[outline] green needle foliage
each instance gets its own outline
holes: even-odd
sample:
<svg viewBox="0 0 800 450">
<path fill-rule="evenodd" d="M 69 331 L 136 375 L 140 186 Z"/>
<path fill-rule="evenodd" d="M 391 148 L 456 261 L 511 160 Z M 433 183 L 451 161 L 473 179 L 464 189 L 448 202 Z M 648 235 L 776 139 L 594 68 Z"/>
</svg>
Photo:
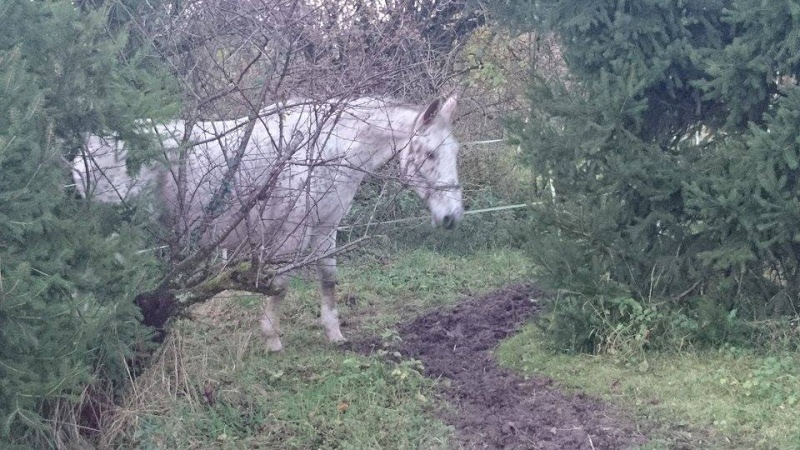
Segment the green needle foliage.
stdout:
<svg viewBox="0 0 800 450">
<path fill-rule="evenodd" d="M 132 300 L 135 293 L 150 286 L 148 274 L 156 267 L 152 256 L 141 251 L 148 234 L 132 220 L 123 220 L 117 211 L 83 204 L 67 186 L 72 182 L 67 162 L 77 150 L 74 144 L 89 131 L 136 137 L 135 118 L 164 116 L 175 109 L 175 98 L 163 73 L 145 58 L 141 48 L 130 46 L 128 26 L 112 19 L 111 4 L 88 6 L 87 2 L 6 0 L 0 2 L 0 127 L 0 443 L 39 448 L 66 444 L 69 424 L 60 423 L 55 411 L 77 410 L 86 386 L 112 391 L 128 378 L 127 362 L 146 339 L 147 331 L 138 321 L 138 310 Z"/>
<path fill-rule="evenodd" d="M 751 0 L 687 1 L 509 1 L 498 7 L 500 16 L 524 18 L 513 25 L 557 34 L 569 76 L 534 78 L 530 90 L 530 117 L 508 124 L 536 175 L 543 204 L 536 207 L 535 252 L 544 279 L 561 292 L 545 322 L 555 348 L 593 352 L 613 349 L 620 342 L 632 342 L 640 349 L 672 343 L 717 343 L 756 337 L 741 318 L 762 320 L 785 314 L 796 315 L 800 304 L 800 206 L 797 185 L 800 163 L 800 89 L 797 84 L 800 68 L 800 1 L 766 2 Z"/>
</svg>

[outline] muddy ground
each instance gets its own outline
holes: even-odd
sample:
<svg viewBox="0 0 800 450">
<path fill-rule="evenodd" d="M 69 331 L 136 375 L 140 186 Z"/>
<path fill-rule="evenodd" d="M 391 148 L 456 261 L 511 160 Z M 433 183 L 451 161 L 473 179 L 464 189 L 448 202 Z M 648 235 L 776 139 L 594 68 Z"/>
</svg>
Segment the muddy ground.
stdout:
<svg viewBox="0 0 800 450">
<path fill-rule="evenodd" d="M 491 353 L 501 340 L 514 333 L 538 311 L 541 291 L 531 285 L 516 285 L 476 298 L 467 299 L 454 306 L 435 310 L 399 326 L 400 340 L 395 349 L 405 357 L 421 360 L 427 376 L 442 380 L 439 390 L 448 405 L 440 410 L 441 418 L 456 429 L 457 447 L 468 449 L 622 449 L 644 443 L 647 439 L 635 431 L 635 427 L 601 402 L 582 394 L 567 394 L 555 387 L 552 380 L 544 377 L 524 379 L 498 365 Z M 386 344 L 375 339 L 352 343 L 351 349 L 370 354 Z"/>
</svg>

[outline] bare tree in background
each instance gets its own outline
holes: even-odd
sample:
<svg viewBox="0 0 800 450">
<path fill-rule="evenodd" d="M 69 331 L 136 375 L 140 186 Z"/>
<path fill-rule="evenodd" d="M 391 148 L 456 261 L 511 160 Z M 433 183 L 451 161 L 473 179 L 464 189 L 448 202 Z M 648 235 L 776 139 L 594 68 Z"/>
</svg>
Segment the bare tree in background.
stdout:
<svg viewBox="0 0 800 450">
<path fill-rule="evenodd" d="M 469 15 L 462 0 L 314 1 L 310 0 L 195 0 L 179 5 L 175 3 L 145 23 L 147 33 L 186 83 L 187 97 L 195 103 L 187 106 L 187 113 L 241 115 L 250 109 L 262 91 L 267 104 L 301 94 L 305 97 L 323 99 L 350 97 L 364 95 L 389 95 L 412 101 L 426 99 L 440 92 L 451 76 L 454 54 L 480 20 Z"/>
</svg>

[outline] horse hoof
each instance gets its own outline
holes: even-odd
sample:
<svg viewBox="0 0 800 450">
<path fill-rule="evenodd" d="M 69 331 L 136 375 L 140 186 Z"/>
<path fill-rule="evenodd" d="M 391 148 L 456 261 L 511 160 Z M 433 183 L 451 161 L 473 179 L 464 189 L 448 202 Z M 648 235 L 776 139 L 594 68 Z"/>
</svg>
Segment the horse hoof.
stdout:
<svg viewBox="0 0 800 450">
<path fill-rule="evenodd" d="M 325 335 L 328 341 L 333 344 L 339 344 L 347 341 L 346 340 L 337 326 L 333 329 L 325 329 Z"/>
<path fill-rule="evenodd" d="M 270 353 L 279 352 L 283 350 L 283 347 L 281 342 L 279 338 L 268 338 L 266 341 L 266 347 L 268 352 Z"/>
<path fill-rule="evenodd" d="M 347 343 L 347 339 L 341 335 L 341 333 L 337 334 L 339 335 L 332 336 L 328 336 L 328 342 L 334 345 L 341 345 Z"/>
</svg>

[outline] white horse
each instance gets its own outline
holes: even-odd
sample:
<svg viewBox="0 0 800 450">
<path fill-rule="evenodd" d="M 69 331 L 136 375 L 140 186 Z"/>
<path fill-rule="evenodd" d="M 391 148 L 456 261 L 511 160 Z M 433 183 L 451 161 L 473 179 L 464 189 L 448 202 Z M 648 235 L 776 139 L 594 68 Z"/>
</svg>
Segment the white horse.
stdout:
<svg viewBox="0 0 800 450">
<path fill-rule="evenodd" d="M 453 95 L 442 102 L 438 99 L 426 107 L 407 106 L 393 101 L 370 98 L 338 103 L 320 103 L 298 100 L 265 108 L 256 119 L 196 122 L 190 128 L 182 120 L 152 127 L 165 150 L 165 162 L 148 165 L 135 177 L 127 175 L 123 142 L 96 136 L 88 137 L 84 151 L 73 163 L 73 175 L 79 191 L 90 200 L 119 203 L 151 190 L 168 225 L 190 241 L 186 245 L 211 244 L 233 254 L 246 250 L 258 252 L 260 261 L 291 263 L 314 262 L 321 285 L 321 323 L 330 342 L 342 342 L 335 294 L 336 274 L 336 229 L 348 210 L 362 179 L 397 157 L 403 181 L 415 190 L 431 211 L 433 225 L 452 228 L 463 216 L 462 195 L 456 167 L 459 145 L 450 131 L 457 101 Z M 278 329 L 278 309 L 286 293 L 285 275 L 273 281 L 283 292 L 266 303 L 261 323 L 268 351 L 282 350 Z"/>
</svg>

